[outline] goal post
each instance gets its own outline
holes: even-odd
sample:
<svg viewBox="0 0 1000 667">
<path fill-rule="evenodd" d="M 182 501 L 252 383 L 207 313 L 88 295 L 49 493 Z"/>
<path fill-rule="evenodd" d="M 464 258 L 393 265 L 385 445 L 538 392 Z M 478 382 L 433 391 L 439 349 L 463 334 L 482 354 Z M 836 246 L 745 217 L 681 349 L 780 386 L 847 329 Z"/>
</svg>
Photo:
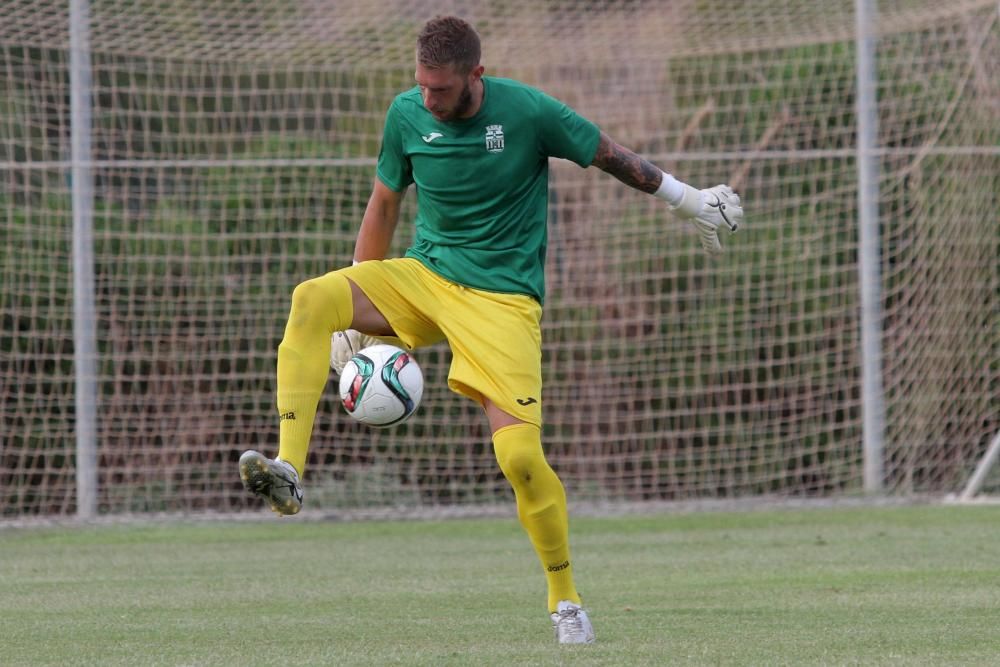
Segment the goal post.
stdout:
<svg viewBox="0 0 1000 667">
<path fill-rule="evenodd" d="M 77 514 L 81 519 L 96 516 L 98 503 L 97 474 L 98 463 L 97 442 L 97 353 L 95 315 L 95 291 L 93 257 L 94 184 L 91 165 L 92 87 L 89 29 L 89 3 L 85 0 L 70 0 L 69 24 L 70 140 L 72 217 L 73 295 L 73 347 L 74 351 L 76 468 L 75 473 Z"/>
<path fill-rule="evenodd" d="M 672 217 L 661 201 L 628 189 L 598 170 L 552 160 L 543 336 L 544 445 L 574 504 L 592 507 L 681 500 L 853 496 L 869 491 L 940 497 L 963 487 L 976 463 L 994 456 L 1000 424 L 1000 241 L 993 194 L 1000 191 L 999 20 L 996 0 L 881 2 L 872 20 L 862 21 L 861 2 L 511 2 L 462 5 L 482 35 L 487 75 L 515 77 L 563 99 L 613 137 L 694 186 L 734 183 L 746 204 L 747 222 L 718 259 L 704 256 L 690 228 Z M 157 512 L 239 512 L 259 507 L 242 489 L 235 466 L 242 450 L 276 451 L 275 356 L 295 284 L 348 263 L 374 176 L 385 110 L 395 95 L 413 85 L 413 41 L 421 24 L 438 10 L 416 0 L 323 3 L 265 0 L 152 3 L 97 0 L 7 0 L 0 10 L 0 518 Z M 497 468 L 481 409 L 446 389 L 450 350 L 438 344 L 414 353 L 425 374 L 426 392 L 419 413 L 398 428 L 375 432 L 350 421 L 338 404 L 332 381 L 321 401 L 305 479 L 308 511 L 398 514 L 508 511 L 511 491 Z M 409 194 L 391 252 L 400 254 L 412 239 L 415 197 Z"/>
<path fill-rule="evenodd" d="M 983 455 L 961 492 L 957 496 L 957 500 L 961 502 L 970 502 L 981 492 L 990 473 L 996 470 L 997 462 L 1000 457 L 1000 432 L 998 432 Z"/>
<path fill-rule="evenodd" d="M 860 296 L 862 429 L 863 469 L 863 488 L 869 495 L 884 491 L 884 398 L 882 376 L 882 306 L 879 217 L 879 161 L 876 151 L 878 140 L 878 109 L 876 96 L 877 66 L 875 58 L 876 41 L 871 29 L 878 23 L 874 0 L 855 0 L 857 65 L 856 110 L 857 122 L 858 240 L 858 263 Z"/>
</svg>

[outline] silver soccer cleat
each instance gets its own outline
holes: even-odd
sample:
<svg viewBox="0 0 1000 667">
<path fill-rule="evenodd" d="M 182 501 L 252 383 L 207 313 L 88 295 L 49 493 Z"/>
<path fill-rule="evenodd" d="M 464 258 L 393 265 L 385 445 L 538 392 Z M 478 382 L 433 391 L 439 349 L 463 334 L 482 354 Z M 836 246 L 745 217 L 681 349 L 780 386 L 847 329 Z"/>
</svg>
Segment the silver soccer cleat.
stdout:
<svg viewBox="0 0 1000 667">
<path fill-rule="evenodd" d="M 299 485 L 299 477 L 293 465 L 279 459 L 272 460 L 253 450 L 248 450 L 241 455 L 239 462 L 240 477 L 245 488 L 268 502 L 272 511 L 282 515 L 293 515 L 299 512 L 302 506 L 303 494 Z"/>
<path fill-rule="evenodd" d="M 560 601 L 557 607 L 557 611 L 551 615 L 556 637 L 560 644 L 587 644 L 594 643 L 595 639 L 594 630 L 586 612 L 577 604 L 567 601 Z"/>
</svg>

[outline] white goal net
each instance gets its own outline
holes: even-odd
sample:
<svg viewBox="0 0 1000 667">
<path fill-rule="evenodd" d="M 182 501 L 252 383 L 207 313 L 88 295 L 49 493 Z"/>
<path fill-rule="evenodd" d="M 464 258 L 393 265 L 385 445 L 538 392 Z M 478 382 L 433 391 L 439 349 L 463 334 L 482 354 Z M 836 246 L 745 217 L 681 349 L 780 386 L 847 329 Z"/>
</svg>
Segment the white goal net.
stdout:
<svg viewBox="0 0 1000 667">
<path fill-rule="evenodd" d="M 97 507 L 100 513 L 234 511 L 259 505 L 242 491 L 235 464 L 244 448 L 276 451 L 275 356 L 295 284 L 347 264 L 372 182 L 384 111 L 394 95 L 413 85 L 413 47 L 418 27 L 436 13 L 460 13 L 481 30 L 487 74 L 519 78 L 566 101 L 621 142 L 694 185 L 733 182 L 744 196 L 748 222 L 720 260 L 703 256 L 690 228 L 673 220 L 662 202 L 629 190 L 599 170 L 553 164 L 544 338 L 545 447 L 573 502 L 609 503 L 774 496 L 840 496 L 859 493 L 863 485 L 855 20 L 853 1 L 454 1 L 94 0 L 89 4 L 89 41 L 96 394 Z M 878 124 L 882 383 L 885 399 L 884 484 L 889 493 L 943 494 L 960 488 L 1000 427 L 1000 24 L 996 0 L 880 0 L 874 25 Z M 8 0 L 0 5 L 0 415 L 0 517 L 71 514 L 77 511 L 77 400 L 74 358 L 73 205 L 69 2 L 53 0 Z M 388 431 L 368 430 L 345 416 L 330 382 L 318 416 L 306 480 L 308 506 L 331 511 L 474 508 L 506 503 L 510 492 L 493 459 L 488 430 L 477 406 L 447 391 L 448 348 L 439 346 L 415 352 L 428 380 L 423 405 L 412 421 Z M 393 249 L 401 253 L 411 237 L 412 194 Z"/>
</svg>

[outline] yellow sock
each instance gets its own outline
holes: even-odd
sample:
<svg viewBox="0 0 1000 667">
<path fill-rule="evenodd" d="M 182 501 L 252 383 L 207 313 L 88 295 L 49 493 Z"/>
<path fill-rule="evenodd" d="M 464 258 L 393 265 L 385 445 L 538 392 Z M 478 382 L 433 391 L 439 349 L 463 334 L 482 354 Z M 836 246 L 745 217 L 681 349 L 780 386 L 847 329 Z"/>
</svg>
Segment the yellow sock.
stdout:
<svg viewBox="0 0 1000 667">
<path fill-rule="evenodd" d="M 541 444 L 540 429 L 532 424 L 522 423 L 501 428 L 493 434 L 494 451 L 501 469 L 515 491 L 519 519 L 541 561 L 547 582 L 549 611 L 554 612 L 559 601 L 567 600 L 580 604 L 580 599 L 574 584 L 569 549 L 567 504 L 563 485 L 545 459 Z"/>
<path fill-rule="evenodd" d="M 293 292 L 291 309 L 277 356 L 277 406 L 280 420 L 278 456 L 294 467 L 303 476 L 317 406 L 330 372 L 329 360 L 332 332 L 349 328 L 353 318 L 353 303 L 349 280 L 336 272 L 332 272 L 299 284 Z"/>
</svg>

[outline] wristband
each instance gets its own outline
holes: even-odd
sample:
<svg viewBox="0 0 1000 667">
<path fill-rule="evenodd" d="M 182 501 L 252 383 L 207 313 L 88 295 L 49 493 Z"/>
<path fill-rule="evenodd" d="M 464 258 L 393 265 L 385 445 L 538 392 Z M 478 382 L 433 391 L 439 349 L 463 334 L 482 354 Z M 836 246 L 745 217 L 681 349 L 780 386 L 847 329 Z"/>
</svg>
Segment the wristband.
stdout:
<svg viewBox="0 0 1000 667">
<path fill-rule="evenodd" d="M 702 192 L 689 185 L 682 183 L 683 190 L 683 194 L 680 202 L 675 205 L 671 205 L 671 209 L 674 213 L 683 218 L 692 218 L 696 217 L 701 213 L 703 206 L 703 197 Z"/>
<path fill-rule="evenodd" d="M 665 200 L 673 207 L 677 206 L 681 203 L 684 192 L 682 183 L 666 172 L 662 172 L 662 177 L 661 182 L 658 188 L 653 194 L 657 197 Z"/>
<path fill-rule="evenodd" d="M 684 218 L 692 218 L 697 216 L 701 211 L 703 203 L 702 195 L 700 191 L 664 172 L 661 183 L 654 195 L 667 201 L 672 211 Z"/>
</svg>

